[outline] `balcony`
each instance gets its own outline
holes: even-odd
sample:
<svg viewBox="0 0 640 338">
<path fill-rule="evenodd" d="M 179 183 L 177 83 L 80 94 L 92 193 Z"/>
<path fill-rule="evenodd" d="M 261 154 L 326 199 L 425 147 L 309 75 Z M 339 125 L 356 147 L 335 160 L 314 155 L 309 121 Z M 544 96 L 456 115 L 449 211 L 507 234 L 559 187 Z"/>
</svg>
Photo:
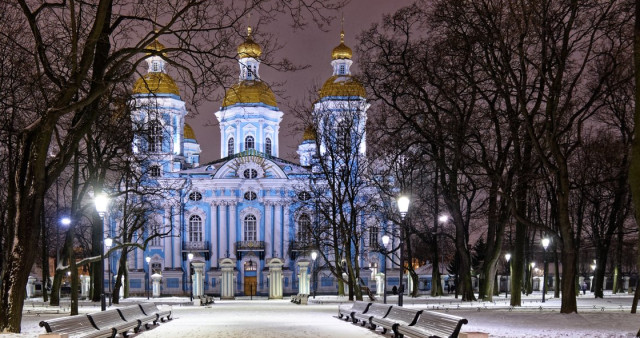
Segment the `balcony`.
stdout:
<svg viewBox="0 0 640 338">
<path fill-rule="evenodd" d="M 242 256 L 252 252 L 257 254 L 261 259 L 264 259 L 265 247 L 265 241 L 236 241 L 236 255 L 239 260 L 242 259 Z"/>
<path fill-rule="evenodd" d="M 192 253 L 199 253 L 204 256 L 205 260 L 209 260 L 210 254 L 210 241 L 201 241 L 197 242 L 183 241 L 182 244 L 182 250 L 183 260 L 187 260 L 187 254 L 191 252 Z"/>
<path fill-rule="evenodd" d="M 298 256 L 305 255 L 309 255 L 312 251 L 317 250 L 317 248 L 314 243 L 305 242 L 301 241 L 293 241 L 291 242 L 290 243 L 289 250 L 289 254 L 291 258 L 295 260 Z"/>
</svg>

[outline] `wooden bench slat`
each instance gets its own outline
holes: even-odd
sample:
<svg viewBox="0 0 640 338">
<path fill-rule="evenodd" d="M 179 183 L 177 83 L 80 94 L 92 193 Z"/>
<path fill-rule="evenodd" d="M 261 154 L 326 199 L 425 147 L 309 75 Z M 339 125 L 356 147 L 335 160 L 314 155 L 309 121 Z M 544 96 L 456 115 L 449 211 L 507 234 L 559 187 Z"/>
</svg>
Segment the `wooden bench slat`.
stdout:
<svg viewBox="0 0 640 338">
<path fill-rule="evenodd" d="M 95 327 L 100 329 L 113 328 L 119 333 L 126 337 L 128 330 L 133 329 L 135 333 L 139 330 L 140 324 L 138 321 L 128 322 L 123 319 L 120 314 L 116 309 L 112 309 L 114 310 L 110 310 L 99 312 L 91 313 L 87 315 L 91 320 Z"/>
<path fill-rule="evenodd" d="M 356 302 L 351 303 L 351 307 L 347 308 L 347 306 L 339 306 L 338 318 L 342 318 L 345 317 L 345 320 L 352 320 L 353 313 L 357 313 L 361 314 L 367 311 L 369 307 L 372 303 L 368 302 L 358 301 L 354 301 Z"/>
<path fill-rule="evenodd" d="M 160 319 L 163 323 L 166 317 L 166 320 L 171 320 L 171 312 L 172 311 L 168 310 L 163 311 L 157 308 L 157 306 L 153 303 L 143 303 L 138 305 L 140 306 L 140 307 L 145 314 L 149 315 L 156 314 L 159 320 Z"/>
<path fill-rule="evenodd" d="M 418 317 L 418 315 L 423 311 L 419 310 L 409 309 L 401 307 L 393 307 L 386 316 L 381 318 L 376 317 L 372 317 L 370 320 L 369 325 L 372 330 L 375 330 L 377 326 L 381 326 L 383 329 L 383 333 L 385 333 L 389 330 L 393 330 L 395 333 L 397 325 L 403 325 L 407 326 L 415 324 Z"/>
<path fill-rule="evenodd" d="M 85 315 L 75 315 L 77 316 L 64 317 L 41 321 L 38 326 L 45 327 L 46 333 L 64 333 L 74 337 L 113 337 L 116 333 L 110 328 L 98 330 L 91 322 L 89 318 Z"/>
<path fill-rule="evenodd" d="M 372 317 L 376 317 L 380 318 L 384 317 L 388 314 L 392 307 L 391 305 L 373 303 L 366 312 L 362 313 L 363 314 L 358 313 L 354 313 L 352 317 L 353 323 L 358 323 L 356 322 L 361 321 L 361 325 L 363 326 L 369 323 Z"/>
<path fill-rule="evenodd" d="M 398 325 L 395 330 L 398 337 L 402 337 L 406 335 L 413 337 L 431 337 L 435 336 L 440 337 L 457 337 L 463 324 L 467 324 L 468 320 L 464 318 L 432 311 L 423 311 L 419 316 L 414 325 Z"/>
</svg>

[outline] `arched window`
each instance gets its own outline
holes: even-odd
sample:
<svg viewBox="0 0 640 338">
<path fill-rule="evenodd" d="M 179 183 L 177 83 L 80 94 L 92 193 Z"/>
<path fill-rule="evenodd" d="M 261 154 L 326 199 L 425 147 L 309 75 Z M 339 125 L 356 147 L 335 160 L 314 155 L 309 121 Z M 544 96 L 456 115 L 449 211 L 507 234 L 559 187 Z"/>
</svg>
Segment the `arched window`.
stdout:
<svg viewBox="0 0 640 338">
<path fill-rule="evenodd" d="M 310 244 L 311 240 L 311 221 L 310 217 L 306 214 L 301 214 L 298 220 L 299 229 L 298 230 L 298 242 Z"/>
<path fill-rule="evenodd" d="M 254 136 L 247 136 L 245 139 L 245 150 L 254 149 L 255 149 L 255 141 L 253 137 Z"/>
<path fill-rule="evenodd" d="M 201 242 L 203 241 L 203 237 L 202 220 L 200 216 L 196 215 L 192 215 L 189 219 L 189 241 L 192 242 Z"/>
<path fill-rule="evenodd" d="M 228 141 L 228 152 L 227 156 L 234 154 L 234 139 L 232 136 Z"/>
<path fill-rule="evenodd" d="M 265 143 L 265 153 L 268 155 L 272 155 L 272 143 L 270 138 L 266 138 Z"/>
<path fill-rule="evenodd" d="M 152 121 L 149 126 L 149 133 L 148 146 L 149 152 L 160 152 L 162 149 L 162 126 L 160 122 L 156 121 Z"/>
<path fill-rule="evenodd" d="M 256 223 L 256 218 L 254 215 L 250 214 L 244 218 L 244 240 L 247 241 L 253 241 L 257 240 Z"/>
<path fill-rule="evenodd" d="M 154 165 L 150 167 L 150 176 L 153 177 L 160 177 L 161 175 L 161 167 L 158 165 Z"/>
</svg>

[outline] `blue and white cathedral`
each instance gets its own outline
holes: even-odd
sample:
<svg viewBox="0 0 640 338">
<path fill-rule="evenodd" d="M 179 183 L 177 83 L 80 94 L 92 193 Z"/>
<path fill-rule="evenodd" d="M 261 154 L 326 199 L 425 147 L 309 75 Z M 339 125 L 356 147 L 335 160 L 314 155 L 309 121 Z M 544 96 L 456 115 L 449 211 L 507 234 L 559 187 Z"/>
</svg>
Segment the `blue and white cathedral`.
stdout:
<svg viewBox="0 0 640 338">
<path fill-rule="evenodd" d="M 151 285 L 155 295 L 212 294 L 228 300 L 240 295 L 260 294 L 279 299 L 285 294 L 310 293 L 310 252 L 296 243 L 303 229 L 309 228 L 314 213 L 300 202 L 310 195 L 304 193 L 316 160 L 323 152 L 323 142 L 317 150 L 314 128 L 307 128 L 298 149 L 300 163 L 293 163 L 280 158 L 279 132 L 283 114 L 270 87 L 260 76 L 261 47 L 252 39 L 250 27 L 246 39 L 238 48 L 239 81 L 227 90 L 219 110 L 215 113 L 220 129 L 220 159 L 207 163 L 200 163 L 201 149 L 193 130 L 184 120 L 188 114 L 176 83 L 167 73 L 166 63 L 161 56 L 147 56 L 148 72 L 134 84 L 134 109 L 132 120 L 136 124 L 149 126 L 147 135 L 136 137 L 133 147 L 135 153 L 144 156 L 149 180 L 172 189 L 160 208 L 151 217 L 160 229 L 169 235 L 151 241 L 146 250 L 137 250 L 128 259 L 130 291 L 136 293 Z M 360 116 L 356 128 L 364 129 L 368 107 L 363 86 L 351 75 L 352 51 L 344 43 L 342 32 L 340 44 L 333 49 L 331 65 L 333 72 L 322 88 L 313 109 L 315 115 L 338 111 L 347 111 Z M 318 273 L 318 292 L 337 293 L 337 281 L 328 273 Z M 379 266 L 379 255 L 372 254 L 361 266 Z M 161 52 L 166 47 L 156 41 L 146 48 Z M 366 151 L 366 143 L 363 137 L 356 149 L 363 157 Z M 374 290 L 376 285 L 373 278 L 363 277 Z M 115 267 L 116 258 L 112 257 L 111 267 Z M 152 281 L 146 282 L 148 272 Z M 377 230 L 372 241 L 377 241 Z"/>
</svg>

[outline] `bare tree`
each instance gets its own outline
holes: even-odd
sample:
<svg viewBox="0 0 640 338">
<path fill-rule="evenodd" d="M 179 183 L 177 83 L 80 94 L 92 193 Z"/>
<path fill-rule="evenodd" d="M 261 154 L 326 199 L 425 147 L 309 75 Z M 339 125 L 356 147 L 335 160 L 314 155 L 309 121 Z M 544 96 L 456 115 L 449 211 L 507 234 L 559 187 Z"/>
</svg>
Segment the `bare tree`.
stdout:
<svg viewBox="0 0 640 338">
<path fill-rule="evenodd" d="M 253 1 L 249 2 L 203 1 L 133 1 L 115 2 L 107 0 L 90 3 L 75 1 L 33 3 L 21 0 L 1 4 L 3 28 L 0 33 L 3 50 L 12 50 L 24 54 L 18 67 L 24 67 L 26 76 L 17 76 L 23 83 L 19 97 L 2 97 L 2 107 L 12 107 L 3 121 L 9 153 L 13 166 L 5 172 L 8 189 L 2 204 L 7 206 L 2 221 L 2 270 L 0 296 L 0 331 L 19 332 L 27 277 L 35 258 L 34 250 L 40 238 L 40 224 L 44 194 L 73 157 L 80 141 L 89 130 L 100 113 L 98 102 L 114 84 L 128 82 L 148 53 L 163 57 L 167 54 L 174 54 L 170 60 L 180 71 L 180 78 L 191 85 L 194 93 L 202 95 L 204 86 L 222 83 L 230 68 L 221 61 L 235 57 L 227 49 L 233 39 L 239 36 L 241 21 L 250 11 L 260 13 L 261 21 L 269 20 L 274 12 L 285 13 L 293 19 L 293 25 L 299 27 L 309 18 L 318 23 L 326 22 L 325 10 L 341 5 L 342 1 L 319 2 L 315 1 Z M 173 47 L 160 52 L 144 48 L 161 36 L 173 41 Z M 2 78 L 9 77 L 15 68 L 2 71 Z M 54 157 L 47 156 L 55 148 Z"/>
</svg>

